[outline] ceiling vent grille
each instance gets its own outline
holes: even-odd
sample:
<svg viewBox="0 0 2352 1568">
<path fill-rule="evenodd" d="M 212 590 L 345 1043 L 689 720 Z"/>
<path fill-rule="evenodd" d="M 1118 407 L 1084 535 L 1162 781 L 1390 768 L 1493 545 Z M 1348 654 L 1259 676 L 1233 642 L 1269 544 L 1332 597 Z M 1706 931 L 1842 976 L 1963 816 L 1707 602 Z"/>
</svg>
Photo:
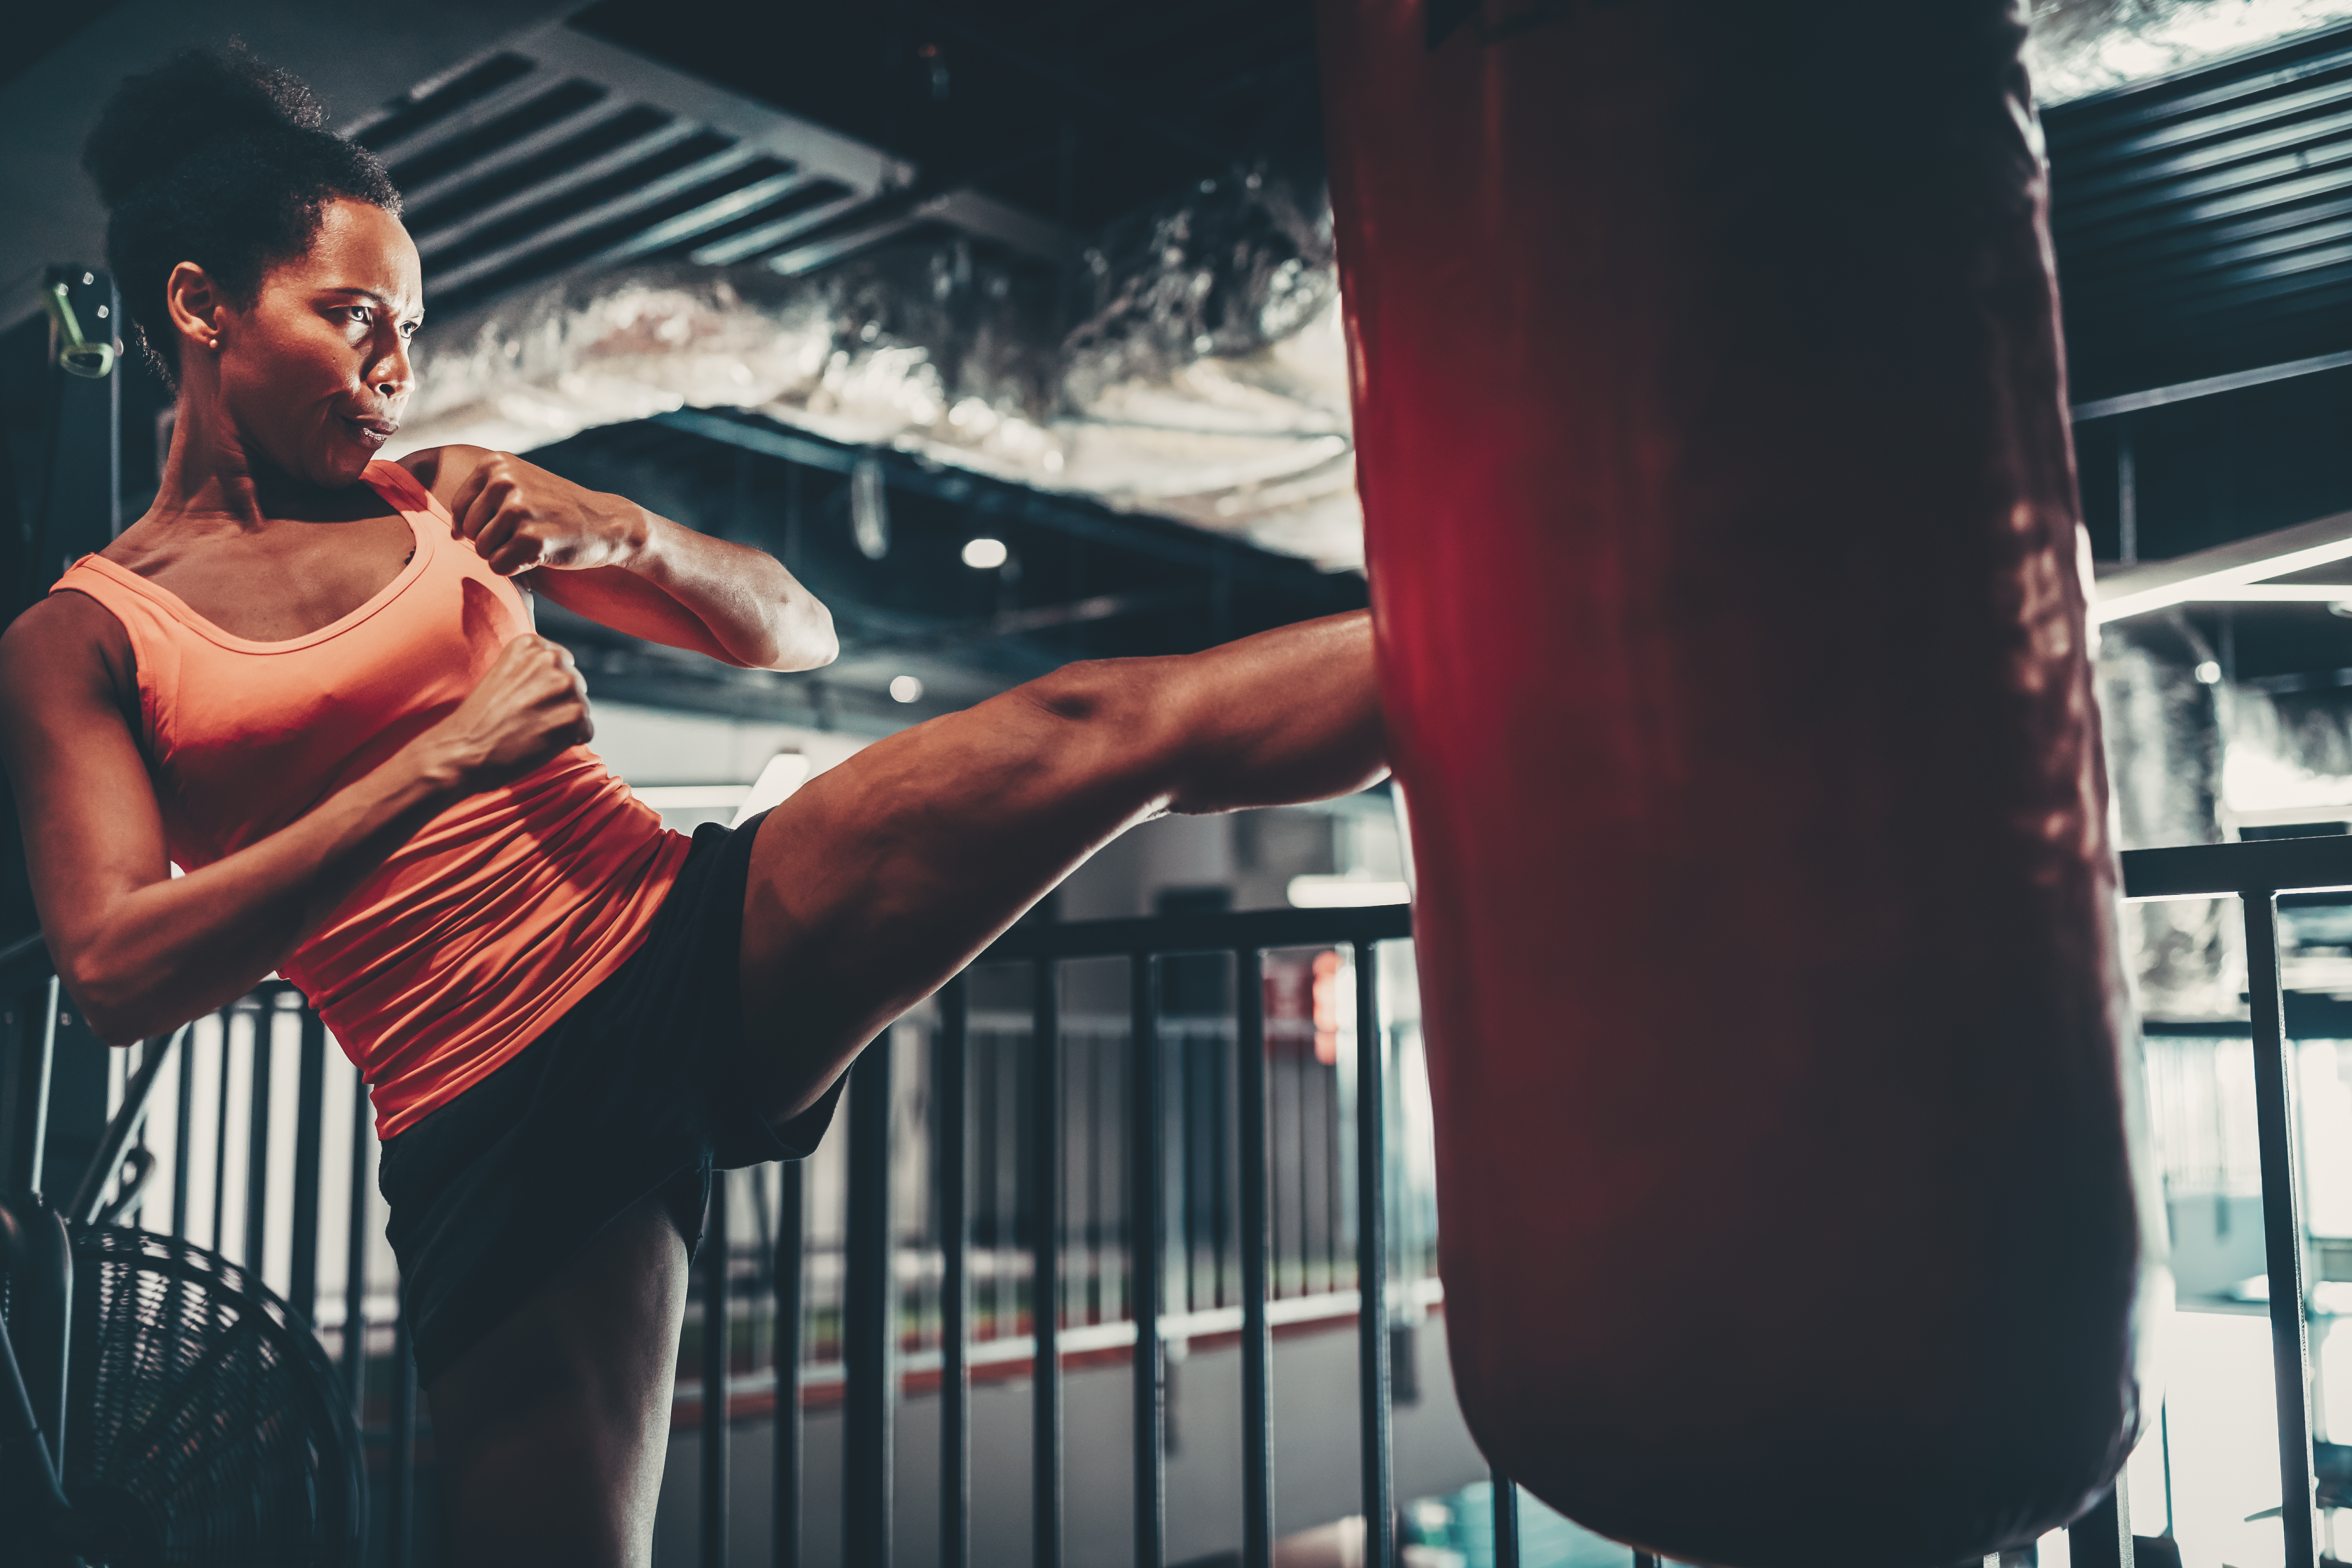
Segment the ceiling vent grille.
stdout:
<svg viewBox="0 0 2352 1568">
<path fill-rule="evenodd" d="M 406 223 L 422 253 L 428 297 L 437 310 L 459 310 L 569 269 L 679 257 L 718 266 L 765 260 L 782 271 L 803 271 L 923 224 L 947 223 L 1026 252 L 1056 255 L 1064 245 L 1057 232 L 971 192 L 921 193 L 915 167 L 863 142 L 558 25 L 533 33 L 407 93 L 350 133 L 383 156 L 404 199 Z"/>
<path fill-rule="evenodd" d="M 2064 297 L 2075 395 L 2104 396 L 2352 349 L 2352 29 L 2343 28 L 2148 85 L 2057 107 L 2045 115 L 2053 174 L 2053 226 Z"/>
</svg>

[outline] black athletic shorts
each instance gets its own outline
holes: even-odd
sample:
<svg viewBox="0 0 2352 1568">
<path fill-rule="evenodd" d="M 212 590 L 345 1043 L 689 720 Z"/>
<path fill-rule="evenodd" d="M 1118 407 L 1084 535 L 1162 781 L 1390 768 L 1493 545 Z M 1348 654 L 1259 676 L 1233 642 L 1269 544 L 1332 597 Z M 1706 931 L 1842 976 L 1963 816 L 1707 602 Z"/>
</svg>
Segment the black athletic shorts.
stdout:
<svg viewBox="0 0 2352 1568">
<path fill-rule="evenodd" d="M 638 950 L 513 1059 L 383 1144 L 378 1183 L 391 1210 L 386 1232 L 401 1265 L 401 1295 L 420 1378 L 428 1384 L 625 1210 L 658 1193 L 692 1252 L 698 1247 L 712 1171 L 807 1156 L 825 1131 L 841 1092 L 838 1083 L 812 1109 L 773 1129 L 755 1114 L 744 1079 L 739 977 L 740 919 L 757 816 L 736 830 L 710 824 L 697 830 L 688 857 Z"/>
</svg>

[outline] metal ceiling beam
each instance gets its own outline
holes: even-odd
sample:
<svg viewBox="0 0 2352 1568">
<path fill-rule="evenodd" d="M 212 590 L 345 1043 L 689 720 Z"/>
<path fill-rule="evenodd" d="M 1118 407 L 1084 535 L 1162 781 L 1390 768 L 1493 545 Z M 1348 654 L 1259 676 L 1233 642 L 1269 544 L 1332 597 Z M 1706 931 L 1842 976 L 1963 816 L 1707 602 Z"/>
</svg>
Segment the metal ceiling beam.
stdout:
<svg viewBox="0 0 2352 1568">
<path fill-rule="evenodd" d="M 2099 625 L 2203 600 L 2212 592 L 2238 589 L 2352 558 L 2352 513 L 2342 513 L 2163 561 L 2125 567 L 2099 578 L 2092 616 Z"/>
<path fill-rule="evenodd" d="M 611 86 L 615 91 L 691 118 L 752 148 L 853 187 L 877 193 L 909 184 L 917 175 L 914 165 L 829 128 L 751 100 L 564 25 L 517 42 L 515 48 L 549 67 Z"/>
<path fill-rule="evenodd" d="M 2341 352 L 2074 405 L 2072 412 L 2074 422 L 2080 424 L 2276 382 L 2352 366 L 2352 352 Z"/>
</svg>

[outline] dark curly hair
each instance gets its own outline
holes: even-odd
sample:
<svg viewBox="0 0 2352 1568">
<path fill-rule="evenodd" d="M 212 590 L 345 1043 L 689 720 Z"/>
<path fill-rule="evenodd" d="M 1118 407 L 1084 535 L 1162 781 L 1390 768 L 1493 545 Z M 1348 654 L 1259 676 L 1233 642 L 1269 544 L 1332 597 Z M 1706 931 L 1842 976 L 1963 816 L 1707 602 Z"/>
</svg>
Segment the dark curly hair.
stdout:
<svg viewBox="0 0 2352 1568">
<path fill-rule="evenodd" d="M 271 265 L 302 255 L 316 236 L 328 202 L 349 197 L 399 214 L 400 195 L 373 152 L 323 130 L 325 109 L 300 79 L 263 64 L 238 43 L 223 51 L 192 48 L 152 72 L 126 79 L 108 102 L 84 146 L 81 163 L 110 210 L 106 252 L 135 338 L 167 382 L 176 385 L 178 336 L 169 325 L 165 289 L 173 268 L 184 261 L 197 263 L 236 300 L 250 302 Z"/>
</svg>

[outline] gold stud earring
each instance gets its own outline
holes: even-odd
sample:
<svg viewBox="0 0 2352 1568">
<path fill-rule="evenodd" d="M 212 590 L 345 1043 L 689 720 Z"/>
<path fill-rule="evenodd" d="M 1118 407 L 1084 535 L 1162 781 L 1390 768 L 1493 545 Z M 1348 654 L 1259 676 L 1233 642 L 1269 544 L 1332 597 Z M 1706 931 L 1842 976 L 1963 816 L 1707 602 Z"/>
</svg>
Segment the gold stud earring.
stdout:
<svg viewBox="0 0 2352 1568">
<path fill-rule="evenodd" d="M 218 337 L 215 336 L 209 341 L 209 347 L 216 352 L 220 346 L 220 341 Z"/>
</svg>

